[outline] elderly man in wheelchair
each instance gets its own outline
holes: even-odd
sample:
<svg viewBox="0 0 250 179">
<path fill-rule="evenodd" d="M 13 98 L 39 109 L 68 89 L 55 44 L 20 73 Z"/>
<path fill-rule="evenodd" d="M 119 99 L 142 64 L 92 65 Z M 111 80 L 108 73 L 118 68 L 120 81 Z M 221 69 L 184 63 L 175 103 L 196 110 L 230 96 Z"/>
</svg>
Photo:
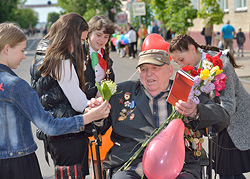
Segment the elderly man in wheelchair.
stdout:
<svg viewBox="0 0 250 179">
<path fill-rule="evenodd" d="M 109 117 L 98 123 L 96 123 L 96 127 L 103 132 L 112 126 L 113 130 L 111 135 L 111 139 L 114 144 L 107 154 L 110 165 L 113 174 L 112 179 L 140 179 L 143 174 L 142 165 L 142 160 L 143 152 L 133 161 L 129 169 L 117 172 L 124 163 L 129 160 L 134 153 L 140 147 L 139 143 L 143 141 L 166 119 L 172 110 L 172 105 L 166 101 L 173 83 L 170 79 L 173 74 L 173 67 L 170 63 L 169 57 L 165 50 L 145 50 L 139 54 L 138 71 L 141 78 L 137 81 L 128 81 L 118 84 L 117 92 L 122 92 L 112 96 L 110 100 L 111 109 Z M 201 149 L 200 144 L 203 142 L 201 130 L 211 125 L 213 132 L 218 132 L 225 128 L 229 123 L 229 116 L 225 110 L 218 104 L 210 100 L 206 94 L 201 94 L 199 97 L 200 102 L 197 106 L 191 99 L 186 102 L 179 100 L 175 105 L 176 110 L 185 117 L 185 135 L 189 135 L 191 140 L 185 143 L 185 160 L 181 173 L 176 177 L 179 179 L 190 179 L 201 178 L 201 170 L 200 161 Z M 93 99 L 88 103 L 91 108 L 99 104 L 99 100 Z M 198 142 L 193 149 L 193 141 Z"/>
</svg>

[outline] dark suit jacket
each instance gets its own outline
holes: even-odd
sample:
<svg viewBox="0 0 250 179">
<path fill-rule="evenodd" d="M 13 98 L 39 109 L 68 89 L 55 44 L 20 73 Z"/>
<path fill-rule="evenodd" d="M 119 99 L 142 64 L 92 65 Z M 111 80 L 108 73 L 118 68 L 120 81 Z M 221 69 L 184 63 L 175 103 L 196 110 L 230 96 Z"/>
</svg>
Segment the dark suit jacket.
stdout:
<svg viewBox="0 0 250 179">
<path fill-rule="evenodd" d="M 112 141 L 114 142 L 114 145 L 107 154 L 111 163 L 112 168 L 120 168 L 134 153 L 140 146 L 139 143 L 152 133 L 157 126 L 152 113 L 149 106 L 149 100 L 144 91 L 142 86 L 139 81 L 128 81 L 118 84 L 117 92 L 122 92 L 111 97 L 110 103 L 112 107 L 111 108 L 110 116 L 104 120 L 104 125 L 103 129 L 108 129 L 111 124 L 113 128 L 111 136 Z M 200 112 L 200 122 L 196 122 L 193 126 L 198 129 L 203 128 L 207 126 L 213 125 L 217 131 L 221 130 L 227 125 L 229 120 L 229 116 L 221 106 L 211 101 L 207 97 L 203 96 L 200 98 L 200 102 L 205 104 L 199 104 L 198 108 Z M 183 169 L 191 173 L 198 178 L 200 177 L 200 170 L 199 159 L 193 155 L 193 151 L 188 150 L 187 148 L 186 153 L 185 164 Z M 142 161 L 143 151 L 139 156 L 133 163 L 134 164 Z M 168 114 L 170 114 L 171 106 L 172 105 L 168 104 Z M 125 106 L 129 101 L 132 105 Z"/>
</svg>

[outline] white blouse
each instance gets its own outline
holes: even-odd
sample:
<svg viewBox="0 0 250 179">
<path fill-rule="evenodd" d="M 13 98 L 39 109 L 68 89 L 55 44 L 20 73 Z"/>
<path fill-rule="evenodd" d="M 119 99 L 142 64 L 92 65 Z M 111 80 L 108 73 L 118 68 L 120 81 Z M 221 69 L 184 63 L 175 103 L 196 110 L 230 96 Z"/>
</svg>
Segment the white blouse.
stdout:
<svg viewBox="0 0 250 179">
<path fill-rule="evenodd" d="M 83 112 L 83 111 L 87 105 L 88 100 L 84 92 L 80 89 L 79 84 L 79 80 L 73 64 L 71 65 L 72 73 L 70 70 L 70 60 L 64 60 L 62 61 L 61 78 L 58 82 L 65 95 L 69 101 L 73 109 L 78 112 Z"/>
</svg>

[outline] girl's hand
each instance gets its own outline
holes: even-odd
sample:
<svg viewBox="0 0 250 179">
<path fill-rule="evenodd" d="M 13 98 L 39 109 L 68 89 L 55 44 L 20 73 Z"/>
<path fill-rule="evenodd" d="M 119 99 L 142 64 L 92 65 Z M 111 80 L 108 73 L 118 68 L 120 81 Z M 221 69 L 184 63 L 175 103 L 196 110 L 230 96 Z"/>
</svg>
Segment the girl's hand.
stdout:
<svg viewBox="0 0 250 179">
<path fill-rule="evenodd" d="M 109 103 L 108 102 L 108 101 L 101 102 L 96 99 L 98 101 L 94 101 L 99 104 L 100 103 L 102 104 L 98 105 L 100 106 L 90 107 L 86 109 L 88 111 L 86 111 L 87 113 L 83 115 L 84 121 L 84 125 L 89 124 L 89 123 L 100 119 L 107 118 L 109 115 L 111 107 Z"/>
<path fill-rule="evenodd" d="M 194 117 L 197 111 L 197 103 L 196 105 L 193 101 L 189 100 L 186 102 L 185 102 L 181 100 L 180 100 L 176 103 L 175 108 L 180 114 L 181 114 L 185 116 L 191 117 L 192 118 Z"/>
<path fill-rule="evenodd" d="M 103 98 L 101 97 L 96 98 L 98 99 L 94 98 L 91 98 L 90 102 L 89 100 L 87 104 L 88 104 L 89 108 L 85 109 L 85 112 L 88 112 L 89 110 L 89 109 L 99 106 L 103 103 Z"/>
</svg>

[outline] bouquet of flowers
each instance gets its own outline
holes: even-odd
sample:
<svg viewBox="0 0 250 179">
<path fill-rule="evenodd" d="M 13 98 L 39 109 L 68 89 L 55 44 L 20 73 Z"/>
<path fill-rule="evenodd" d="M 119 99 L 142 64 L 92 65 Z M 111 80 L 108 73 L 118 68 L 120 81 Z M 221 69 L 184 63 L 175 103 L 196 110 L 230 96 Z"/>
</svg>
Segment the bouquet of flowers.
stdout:
<svg viewBox="0 0 250 179">
<path fill-rule="evenodd" d="M 194 82 L 191 91 L 189 95 L 189 99 L 193 101 L 194 103 L 198 104 L 199 102 L 198 96 L 203 92 L 207 94 L 213 91 L 214 90 L 216 94 L 216 96 L 220 96 L 219 90 L 220 91 L 221 91 L 225 89 L 226 77 L 226 75 L 222 73 L 223 71 L 222 69 L 223 65 L 222 61 L 220 58 L 222 52 L 220 52 L 215 56 L 213 57 L 207 54 L 206 56 L 206 60 L 204 61 L 200 60 L 199 68 L 196 70 L 194 67 L 190 66 L 186 66 L 181 69 L 185 71 L 194 77 Z M 134 155 L 117 171 L 126 170 L 131 164 L 138 156 L 154 137 L 158 135 L 162 130 L 166 128 L 170 121 L 174 119 L 181 119 L 185 122 L 186 120 L 183 119 L 183 115 L 179 114 L 175 109 L 173 106 L 173 111 L 171 114 L 164 123 L 161 124 L 159 128 L 155 129 L 150 135 L 150 136 L 141 143 L 141 147 L 134 153 Z M 188 136 L 184 136 L 187 140 L 190 139 Z"/>
<path fill-rule="evenodd" d="M 206 56 L 206 60 L 204 61 L 200 60 L 199 68 L 196 70 L 194 67 L 190 66 L 186 66 L 181 69 L 185 71 L 194 77 L 194 83 L 191 90 L 189 97 L 194 103 L 198 104 L 199 102 L 198 96 L 203 92 L 207 94 L 214 90 L 218 98 L 220 95 L 219 91 L 221 91 L 225 89 L 226 78 L 227 79 L 226 75 L 221 72 L 223 72 L 222 68 L 223 64 L 220 58 L 222 52 L 220 52 L 215 56 L 213 57 L 207 54 Z"/>
</svg>

